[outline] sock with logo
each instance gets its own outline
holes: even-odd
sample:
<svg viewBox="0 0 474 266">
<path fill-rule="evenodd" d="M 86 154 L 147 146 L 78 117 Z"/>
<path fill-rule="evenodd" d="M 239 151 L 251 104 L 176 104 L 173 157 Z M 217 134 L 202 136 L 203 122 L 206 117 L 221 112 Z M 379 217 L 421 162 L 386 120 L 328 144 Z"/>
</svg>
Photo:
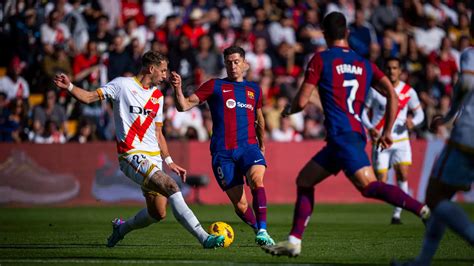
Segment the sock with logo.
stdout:
<svg viewBox="0 0 474 266">
<path fill-rule="evenodd" d="M 253 208 L 255 212 L 256 216 L 257 224 L 258 229 L 267 229 L 267 203 L 265 189 L 264 187 L 258 187 L 256 188 L 251 190 L 253 197 Z"/>
<path fill-rule="evenodd" d="M 257 233 L 258 229 L 257 222 L 253 211 L 251 207 L 249 205 L 247 209 L 245 212 L 246 213 L 240 213 L 239 211 L 235 210 L 235 212 L 239 217 L 243 221 L 250 226 L 251 226 L 255 233 L 256 231 Z"/>
</svg>

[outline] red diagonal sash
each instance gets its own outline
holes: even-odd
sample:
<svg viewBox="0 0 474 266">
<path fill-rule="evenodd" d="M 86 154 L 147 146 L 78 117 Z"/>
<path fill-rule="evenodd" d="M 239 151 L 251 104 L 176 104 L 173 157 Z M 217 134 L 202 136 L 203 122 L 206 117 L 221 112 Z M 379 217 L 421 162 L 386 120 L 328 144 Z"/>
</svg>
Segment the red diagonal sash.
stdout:
<svg viewBox="0 0 474 266">
<path fill-rule="evenodd" d="M 400 92 L 398 96 L 399 98 L 398 107 L 396 115 L 397 117 L 400 112 L 408 103 L 410 99 L 410 98 L 407 94 L 411 87 L 407 84 L 405 84 L 405 85 Z M 377 130 L 381 130 L 384 126 L 385 122 L 385 114 L 384 116 L 375 127 Z"/>
</svg>

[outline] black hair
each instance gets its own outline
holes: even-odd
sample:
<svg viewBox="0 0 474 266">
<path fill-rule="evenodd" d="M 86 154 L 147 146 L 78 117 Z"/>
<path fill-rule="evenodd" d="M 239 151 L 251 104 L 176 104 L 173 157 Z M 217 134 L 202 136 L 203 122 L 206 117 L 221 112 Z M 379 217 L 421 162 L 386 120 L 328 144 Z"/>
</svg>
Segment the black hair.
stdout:
<svg viewBox="0 0 474 266">
<path fill-rule="evenodd" d="M 224 59 L 226 59 L 229 55 L 237 53 L 243 58 L 245 58 L 245 53 L 244 49 L 238 46 L 231 46 L 227 48 L 226 48 L 223 53 L 224 55 Z"/>
<path fill-rule="evenodd" d="M 391 61 L 395 61 L 398 62 L 399 67 L 401 67 L 402 63 L 400 58 L 393 56 L 388 57 L 385 61 L 385 66 L 387 67 L 389 62 Z"/>
<path fill-rule="evenodd" d="M 331 12 L 331 13 L 325 16 L 323 20 L 322 25 L 324 31 L 324 35 L 329 39 L 333 40 L 337 40 L 344 39 L 347 29 L 347 24 L 345 16 L 342 13 L 338 12 Z"/>
</svg>

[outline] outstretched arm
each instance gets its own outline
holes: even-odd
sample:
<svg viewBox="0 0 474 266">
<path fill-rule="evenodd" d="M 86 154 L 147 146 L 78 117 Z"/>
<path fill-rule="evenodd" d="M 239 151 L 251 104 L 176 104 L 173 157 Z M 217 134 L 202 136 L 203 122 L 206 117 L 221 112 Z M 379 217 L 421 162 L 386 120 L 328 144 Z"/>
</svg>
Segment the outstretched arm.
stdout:
<svg viewBox="0 0 474 266">
<path fill-rule="evenodd" d="M 70 92 L 72 96 L 81 102 L 87 104 L 100 100 L 99 94 L 95 91 L 88 91 L 76 86 L 71 83 L 70 79 L 67 75 L 62 73 L 55 76 L 54 81 L 55 84 L 58 88 L 66 90 L 66 88 Z"/>
<path fill-rule="evenodd" d="M 301 86 L 295 97 L 290 105 L 286 107 L 285 108 L 282 113 L 282 116 L 288 116 L 292 114 L 297 113 L 303 110 L 309 101 L 310 98 L 312 93 L 316 88 L 316 86 L 310 83 L 304 82 Z"/>
<path fill-rule="evenodd" d="M 185 97 L 182 91 L 182 84 L 180 75 L 173 71 L 171 74 L 171 84 L 175 92 L 174 99 L 175 99 L 175 103 L 177 110 L 181 112 L 186 111 L 198 105 L 199 105 L 199 99 L 196 94 L 193 93 L 193 94 L 188 97 Z"/>
<path fill-rule="evenodd" d="M 186 175 L 187 171 L 183 168 L 172 161 L 167 145 L 166 139 L 163 134 L 162 131 L 162 124 L 160 123 L 155 123 L 156 127 L 156 132 L 155 132 L 161 152 L 161 155 L 164 160 L 167 164 L 170 169 L 181 177 L 182 181 L 185 182 L 186 180 Z"/>
</svg>

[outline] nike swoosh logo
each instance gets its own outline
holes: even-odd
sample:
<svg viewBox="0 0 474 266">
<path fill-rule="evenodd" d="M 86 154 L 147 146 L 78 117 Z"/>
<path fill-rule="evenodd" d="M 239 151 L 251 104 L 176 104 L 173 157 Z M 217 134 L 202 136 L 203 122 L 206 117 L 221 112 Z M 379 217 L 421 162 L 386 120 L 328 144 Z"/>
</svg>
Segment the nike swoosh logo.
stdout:
<svg viewBox="0 0 474 266">
<path fill-rule="evenodd" d="M 254 160 L 254 163 L 256 163 L 263 160 L 264 159 L 257 159 L 259 160 Z"/>
<path fill-rule="evenodd" d="M 226 92 L 231 92 L 233 90 L 223 90 L 224 94 Z"/>
</svg>

